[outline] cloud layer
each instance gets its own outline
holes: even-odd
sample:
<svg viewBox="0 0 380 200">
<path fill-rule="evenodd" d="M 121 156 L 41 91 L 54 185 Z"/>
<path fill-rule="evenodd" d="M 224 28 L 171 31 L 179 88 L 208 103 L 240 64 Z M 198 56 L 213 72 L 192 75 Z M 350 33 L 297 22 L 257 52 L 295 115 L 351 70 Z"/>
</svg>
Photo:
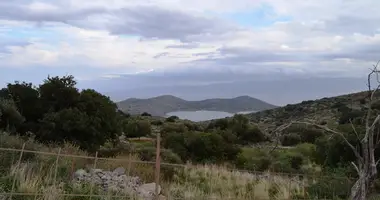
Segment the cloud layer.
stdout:
<svg viewBox="0 0 380 200">
<path fill-rule="evenodd" d="M 72 73 L 82 80 L 103 77 L 117 77 L 121 74 L 133 74 L 137 76 L 143 72 L 167 73 L 212 72 L 238 72 L 242 74 L 270 74 L 275 72 L 281 74 L 310 75 L 333 74 L 337 76 L 363 76 L 370 66 L 380 58 L 380 13 L 376 11 L 380 6 L 380 1 L 366 0 L 357 1 L 351 0 L 325 0 L 315 1 L 293 0 L 291 4 L 286 0 L 210 0 L 206 1 L 196 0 L 132 0 L 128 1 L 120 0 L 13 0 L 15 1 L 0 1 L 0 68 L 6 68 L 7 75 L 0 74 L 0 79 L 13 78 L 22 72 L 45 69 L 51 73 Z M 40 78 L 40 74 L 34 76 Z"/>
</svg>

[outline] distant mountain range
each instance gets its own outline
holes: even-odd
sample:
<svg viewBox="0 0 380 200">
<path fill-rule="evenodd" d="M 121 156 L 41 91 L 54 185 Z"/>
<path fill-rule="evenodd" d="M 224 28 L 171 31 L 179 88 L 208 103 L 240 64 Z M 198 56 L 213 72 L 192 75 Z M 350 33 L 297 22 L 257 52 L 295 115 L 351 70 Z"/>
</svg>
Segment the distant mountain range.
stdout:
<svg viewBox="0 0 380 200">
<path fill-rule="evenodd" d="M 216 111 L 222 111 L 232 113 L 247 111 L 260 111 L 270 109 L 278 107 L 258 99 L 248 96 L 241 96 L 234 98 L 227 99 L 223 98 L 216 98 L 197 101 L 189 101 L 170 95 L 163 95 L 161 96 L 145 99 L 130 98 L 123 101 L 117 103 L 118 107 L 123 111 L 132 114 L 140 114 L 144 112 L 149 113 L 154 116 L 164 116 L 168 113 L 176 111 L 195 111 L 199 110 Z"/>
</svg>

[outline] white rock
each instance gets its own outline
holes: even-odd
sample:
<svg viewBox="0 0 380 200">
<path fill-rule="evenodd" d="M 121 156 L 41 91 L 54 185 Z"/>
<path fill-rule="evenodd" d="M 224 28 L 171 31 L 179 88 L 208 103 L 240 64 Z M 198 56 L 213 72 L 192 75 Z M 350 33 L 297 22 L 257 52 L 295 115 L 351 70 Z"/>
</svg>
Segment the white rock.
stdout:
<svg viewBox="0 0 380 200">
<path fill-rule="evenodd" d="M 125 168 L 121 167 L 116 168 L 113 172 L 113 174 L 120 176 L 121 175 L 125 174 Z"/>
<path fill-rule="evenodd" d="M 149 184 L 144 184 L 140 186 L 137 189 L 137 193 L 138 191 L 139 196 L 147 200 L 154 198 L 155 194 L 155 190 L 156 184 L 154 183 L 147 183 Z M 158 191 L 159 195 L 161 191 L 161 187 L 159 186 L 158 186 Z"/>
</svg>

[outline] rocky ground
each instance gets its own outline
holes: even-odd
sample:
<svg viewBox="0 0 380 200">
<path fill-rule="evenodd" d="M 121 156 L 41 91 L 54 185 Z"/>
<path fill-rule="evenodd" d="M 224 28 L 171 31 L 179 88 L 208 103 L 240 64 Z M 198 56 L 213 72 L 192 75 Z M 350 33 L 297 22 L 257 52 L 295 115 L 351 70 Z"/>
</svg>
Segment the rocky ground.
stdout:
<svg viewBox="0 0 380 200">
<path fill-rule="evenodd" d="M 141 198 L 145 200 L 153 200 L 155 195 L 155 191 L 156 183 L 143 183 L 139 177 L 134 177 L 126 175 L 124 167 L 119 167 L 112 171 L 107 171 L 100 169 L 92 169 L 88 170 L 80 169 L 75 172 L 74 177 L 75 184 L 91 183 L 95 185 L 100 189 L 107 191 L 119 193 L 123 193 L 130 196 L 137 197 Z M 160 199 L 165 199 L 161 194 Z M 161 188 L 159 185 L 159 192 L 161 192 Z"/>
</svg>

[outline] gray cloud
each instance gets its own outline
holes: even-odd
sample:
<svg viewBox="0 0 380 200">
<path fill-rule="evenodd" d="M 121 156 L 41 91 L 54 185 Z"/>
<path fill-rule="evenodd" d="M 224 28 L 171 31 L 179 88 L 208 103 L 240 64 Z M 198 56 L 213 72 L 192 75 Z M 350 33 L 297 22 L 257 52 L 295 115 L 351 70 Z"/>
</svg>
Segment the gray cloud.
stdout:
<svg viewBox="0 0 380 200">
<path fill-rule="evenodd" d="M 368 35 L 379 34 L 380 32 L 378 31 L 380 27 L 379 21 L 380 17 L 375 16 L 371 17 L 353 16 L 345 15 L 341 15 L 332 20 L 326 20 L 324 23 L 324 31 L 337 34 L 344 35 L 355 33 L 359 33 Z"/>
<path fill-rule="evenodd" d="M 223 22 L 217 19 L 194 15 L 180 11 L 172 10 L 151 6 L 137 6 L 139 7 L 124 8 L 110 12 L 115 18 L 116 20 L 104 25 L 114 34 L 131 34 L 149 38 L 172 39 L 178 39 L 182 41 L 187 41 L 188 36 L 207 34 L 216 34 L 225 32 L 234 28 L 234 27 Z"/>
<path fill-rule="evenodd" d="M 60 22 L 83 28 L 107 30 L 116 35 L 124 34 L 131 35 L 138 35 L 145 38 L 168 39 L 178 39 L 182 41 L 188 41 L 189 36 L 196 36 L 206 34 L 219 34 L 237 28 L 221 20 L 193 14 L 182 11 L 163 8 L 155 6 L 144 6 L 124 7 L 115 9 L 107 9 L 103 7 L 74 8 L 63 4 L 55 4 L 59 8 L 56 10 L 33 10 L 27 7 L 28 3 L 32 1 L 22 1 L 18 0 L 18 2 L 6 1 L 8 2 L 0 2 L 0 19 L 36 22 L 40 24 L 44 22 Z M 187 47 L 181 46 L 184 48 L 192 48 L 188 44 Z M 177 48 L 173 46 L 168 48 Z"/>
<path fill-rule="evenodd" d="M 303 63 L 303 68 L 309 70 L 317 69 L 321 67 L 319 63 L 324 61 L 326 62 L 333 61 L 337 59 L 350 59 L 358 61 L 371 62 L 376 62 L 380 57 L 380 42 L 375 42 L 368 44 L 355 44 L 354 41 L 348 40 L 346 44 L 342 45 L 340 50 L 322 51 L 286 50 L 271 50 L 255 49 L 248 47 L 225 47 L 219 48 L 217 52 L 207 53 L 201 55 L 209 55 L 205 58 L 199 59 L 195 61 L 190 61 L 188 65 L 200 65 L 215 66 L 235 68 L 242 70 L 245 68 L 248 69 L 262 69 L 265 67 L 271 67 L 276 68 L 282 65 L 274 63 Z"/>
<path fill-rule="evenodd" d="M 0 2 L 0 19 L 11 20 L 27 21 L 36 22 L 60 22 L 67 23 L 72 20 L 82 20 L 91 15 L 106 12 L 104 8 L 100 7 L 94 8 L 79 9 L 79 10 L 67 8 L 62 7 L 56 10 L 49 10 L 33 11 L 24 4 L 31 1 L 7 1 L 5 2 Z"/>
</svg>

